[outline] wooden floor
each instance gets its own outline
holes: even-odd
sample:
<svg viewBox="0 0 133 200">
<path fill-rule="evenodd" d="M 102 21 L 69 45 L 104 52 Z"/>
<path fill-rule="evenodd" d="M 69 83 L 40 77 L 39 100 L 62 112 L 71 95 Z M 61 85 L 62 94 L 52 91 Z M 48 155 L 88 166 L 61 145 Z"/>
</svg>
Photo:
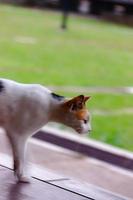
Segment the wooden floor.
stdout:
<svg viewBox="0 0 133 200">
<path fill-rule="evenodd" d="M 105 176 L 107 176 L 106 184 L 108 184 L 108 181 L 111 182 L 111 177 L 116 176 L 116 179 L 120 179 L 120 187 L 122 186 L 120 177 L 119 177 L 114 170 L 108 177 L 107 168 L 101 166 L 104 172 L 104 177 L 100 167 L 100 169 L 98 172 L 93 172 L 94 164 L 90 171 L 89 166 L 92 164 L 87 160 L 83 159 L 74 155 L 70 152 L 65 153 L 52 146 L 49 150 L 49 145 L 40 144 L 40 142 L 33 141 L 29 146 L 32 151 L 33 155 L 36 159 L 37 162 L 33 164 L 32 158 L 30 161 L 30 169 L 32 177 L 31 184 L 16 183 L 16 182 L 12 169 L 12 157 L 9 151 L 8 153 L 9 147 L 0 133 L 0 152 L 4 151 L 0 155 L 0 200 L 62 200 L 84 200 L 88 199 L 97 200 L 128 200 L 127 195 L 125 196 L 113 193 L 100 187 L 96 186 L 98 184 L 92 184 L 85 182 L 81 182 L 81 176 L 86 175 L 86 178 L 90 172 L 96 178 L 100 173 L 100 177 L 101 183 Z M 68 167 L 70 164 L 71 168 L 70 173 L 61 173 L 64 165 Z M 128 188 L 128 184 L 129 176 L 127 180 L 125 175 L 125 191 L 126 189 L 126 184 Z M 80 174 L 78 179 L 74 175 L 77 170 Z M 59 165 L 63 157 L 63 165 Z M 85 169 L 81 163 L 85 164 L 87 168 Z M 31 159 L 31 153 L 29 157 Z"/>
<path fill-rule="evenodd" d="M 82 195 L 71 192 L 52 185 L 48 183 L 34 179 L 33 179 L 31 184 L 17 183 L 15 181 L 13 176 L 13 172 L 11 170 L 7 169 L 4 167 L 0 166 L 0 199 L 3 200 L 32 200 L 30 199 L 37 200 L 45 200 L 43 199 L 50 200 L 57 200 L 55 199 L 62 200 L 80 200 L 93 199 L 91 198 L 82 196 Z"/>
<path fill-rule="evenodd" d="M 43 180 L 43 173 L 39 168 L 36 174 L 39 174 L 35 176 L 31 179 L 31 183 L 17 183 L 15 179 L 13 171 L 7 167 L 2 165 L 0 165 L 0 200 L 57 200 L 88 200 L 86 199 L 95 200 L 126 200 L 125 198 L 117 196 L 113 194 L 103 190 L 97 189 L 95 187 L 88 185 L 88 187 L 84 187 L 79 183 L 65 179 L 55 179 L 54 175 L 53 178 L 48 181 Z M 42 179 L 40 179 L 40 176 L 42 172 Z M 36 171 L 36 167 L 32 166 Z"/>
</svg>

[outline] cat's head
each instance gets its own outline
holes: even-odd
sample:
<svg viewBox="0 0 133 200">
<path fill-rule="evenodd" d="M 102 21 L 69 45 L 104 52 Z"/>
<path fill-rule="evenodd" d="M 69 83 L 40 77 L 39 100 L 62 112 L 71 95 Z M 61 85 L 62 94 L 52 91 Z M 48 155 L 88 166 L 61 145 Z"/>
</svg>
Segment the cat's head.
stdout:
<svg viewBox="0 0 133 200">
<path fill-rule="evenodd" d="M 77 132 L 80 134 L 90 132 L 91 130 L 91 119 L 90 114 L 86 107 L 86 103 L 90 98 L 90 96 L 87 96 L 81 95 L 79 96 L 78 96 L 66 101 L 63 106 L 65 110 L 64 117 L 65 115 L 65 118 L 62 116 L 65 120 L 64 119 L 64 124 L 71 127 L 72 128 Z"/>
</svg>

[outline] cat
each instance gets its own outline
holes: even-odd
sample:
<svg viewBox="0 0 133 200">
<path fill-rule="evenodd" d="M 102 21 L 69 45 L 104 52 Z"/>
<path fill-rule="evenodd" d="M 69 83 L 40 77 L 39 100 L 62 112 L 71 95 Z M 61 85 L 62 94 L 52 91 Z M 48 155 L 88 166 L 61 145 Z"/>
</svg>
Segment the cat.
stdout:
<svg viewBox="0 0 133 200">
<path fill-rule="evenodd" d="M 37 84 L 24 84 L 20 83 L 10 80 L 4 79 L 0 79 L 0 126 L 4 128 L 6 132 L 10 142 L 12 148 L 14 161 L 14 172 L 16 177 L 18 181 L 23 182 L 29 182 L 29 178 L 26 173 L 24 168 L 25 164 L 25 155 L 28 138 L 34 134 L 45 125 L 49 122 L 56 122 L 61 123 L 72 128 L 80 134 L 85 133 L 91 131 L 90 118 L 90 114 L 85 105 L 86 101 L 91 98 L 88 96 L 80 95 L 71 99 L 67 99 L 64 97 L 56 94 L 51 91 L 45 87 L 41 85 Z"/>
</svg>

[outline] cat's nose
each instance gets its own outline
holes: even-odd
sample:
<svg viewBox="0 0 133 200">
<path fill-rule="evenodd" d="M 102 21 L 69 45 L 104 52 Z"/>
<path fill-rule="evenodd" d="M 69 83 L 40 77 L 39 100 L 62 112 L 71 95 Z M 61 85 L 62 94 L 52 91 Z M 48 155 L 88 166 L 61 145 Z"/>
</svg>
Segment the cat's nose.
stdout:
<svg viewBox="0 0 133 200">
<path fill-rule="evenodd" d="M 88 129 L 89 134 L 92 130 L 93 129 Z"/>
<path fill-rule="evenodd" d="M 92 130 L 92 128 L 90 124 L 88 126 L 88 132 L 90 133 Z"/>
</svg>

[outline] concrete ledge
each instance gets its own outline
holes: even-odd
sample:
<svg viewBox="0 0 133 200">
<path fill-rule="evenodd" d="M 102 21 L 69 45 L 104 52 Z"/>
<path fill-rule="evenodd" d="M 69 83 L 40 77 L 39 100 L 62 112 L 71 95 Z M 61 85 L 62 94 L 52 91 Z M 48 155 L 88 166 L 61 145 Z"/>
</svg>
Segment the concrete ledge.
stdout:
<svg viewBox="0 0 133 200">
<path fill-rule="evenodd" d="M 45 127 L 39 131 L 34 137 L 60 146 L 86 155 L 112 164 L 131 170 L 133 170 L 133 153 L 127 151 L 122 149 L 118 148 L 99 142 L 87 138 L 87 139 L 72 133 L 68 132 L 61 131 L 54 128 L 54 129 L 49 127 Z"/>
</svg>

